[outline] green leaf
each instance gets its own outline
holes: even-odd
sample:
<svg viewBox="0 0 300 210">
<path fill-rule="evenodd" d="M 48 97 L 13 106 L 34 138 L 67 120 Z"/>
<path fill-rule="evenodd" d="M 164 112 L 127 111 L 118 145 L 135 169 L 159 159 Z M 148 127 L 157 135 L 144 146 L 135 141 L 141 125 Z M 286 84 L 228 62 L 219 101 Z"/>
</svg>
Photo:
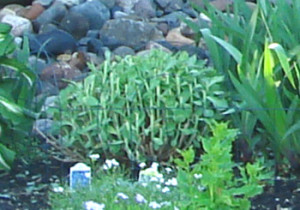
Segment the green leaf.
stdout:
<svg viewBox="0 0 300 210">
<path fill-rule="evenodd" d="M 3 145 L 0 142 L 0 170 L 10 170 L 12 164 L 15 157 L 15 152 L 14 152 L 7 148 Z"/>
<path fill-rule="evenodd" d="M 211 35 L 211 37 L 225 49 L 235 60 L 238 64 L 241 64 L 242 58 L 242 53 L 236 48 L 232 45 L 225 41 L 215 36 Z"/>
<path fill-rule="evenodd" d="M 281 65 L 290 82 L 294 89 L 296 89 L 296 87 L 291 70 L 289 63 L 289 60 L 283 48 L 280 44 L 277 43 L 273 43 L 269 45 L 269 49 L 271 49 L 275 51 L 279 59 Z"/>
<path fill-rule="evenodd" d="M 31 86 L 32 86 L 34 81 L 35 81 L 36 77 L 36 75 L 26 67 L 27 66 L 21 63 L 15 59 L 8 58 L 4 57 L 0 57 L 0 65 L 6 66 L 11 68 L 16 71 L 22 74 L 26 79 L 30 85 Z"/>
<path fill-rule="evenodd" d="M 0 23 L 0 34 L 7 34 L 11 31 L 12 27 L 11 25 L 3 23 Z"/>
</svg>

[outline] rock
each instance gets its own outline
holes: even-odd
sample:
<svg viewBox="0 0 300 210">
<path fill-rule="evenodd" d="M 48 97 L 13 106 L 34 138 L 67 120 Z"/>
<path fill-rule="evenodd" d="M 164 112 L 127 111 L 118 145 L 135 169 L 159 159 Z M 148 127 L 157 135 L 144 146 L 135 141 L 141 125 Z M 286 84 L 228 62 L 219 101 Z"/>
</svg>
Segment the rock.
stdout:
<svg viewBox="0 0 300 210">
<path fill-rule="evenodd" d="M 68 83 L 65 81 L 63 80 L 71 80 L 78 81 L 81 75 L 81 71 L 76 68 L 73 67 L 69 64 L 65 62 L 56 62 L 49 66 L 44 69 L 40 77 L 42 81 L 46 81 L 51 83 L 53 85 L 61 89 L 66 87 Z"/>
<path fill-rule="evenodd" d="M 151 18 L 156 16 L 156 10 L 155 6 L 153 2 L 153 0 L 139 0 L 134 6 L 133 11 L 134 9 L 135 14 L 141 17 L 142 18 Z"/>
<path fill-rule="evenodd" d="M 25 19 L 33 20 L 35 19 L 44 12 L 45 8 L 39 3 L 33 3 L 31 7 L 26 11 L 24 12 L 23 17 L 27 18 Z"/>
<path fill-rule="evenodd" d="M 76 52 L 71 55 L 72 54 L 62 54 L 58 56 L 57 55 L 57 60 L 61 62 L 65 62 L 69 64 L 72 68 L 75 68 L 80 70 L 84 70 L 86 66 L 86 60 L 87 62 L 86 55 L 82 52 Z"/>
<path fill-rule="evenodd" d="M 29 36 L 31 53 L 35 54 L 41 52 L 42 54 L 47 56 L 52 55 L 57 55 L 62 54 L 69 51 L 69 52 L 73 52 L 75 51 L 77 47 L 76 40 L 68 33 L 62 30 L 56 29 L 49 32 L 44 33 L 33 36 Z"/>
<path fill-rule="evenodd" d="M 209 60 L 209 58 L 208 54 L 205 50 L 200 48 L 193 45 L 185 45 L 178 47 L 178 51 L 184 51 L 188 53 L 190 57 L 191 56 L 196 55 L 198 59 L 203 60 Z"/>
<path fill-rule="evenodd" d="M 163 22 L 168 24 L 168 25 L 170 29 L 175 28 L 179 26 L 181 22 L 180 17 L 184 18 L 188 18 L 187 14 L 184 13 L 180 11 L 176 11 L 164 16 L 157 18 L 152 18 L 151 21 L 159 23 Z"/>
<path fill-rule="evenodd" d="M 100 2 L 102 2 L 106 7 L 110 9 L 114 7 L 116 3 L 116 0 L 100 0 Z"/>
<path fill-rule="evenodd" d="M 147 43 L 146 50 L 157 49 L 159 49 L 165 52 L 169 53 L 173 52 L 172 51 L 160 44 L 156 42 L 152 41 L 151 40 L 148 44 Z"/>
<path fill-rule="evenodd" d="M 70 60 L 69 61 L 70 66 L 74 68 L 76 68 L 82 71 L 85 70 L 85 69 L 87 65 L 87 55 L 85 53 L 81 52 L 77 52 L 73 53 Z"/>
<path fill-rule="evenodd" d="M 75 39 L 79 39 L 85 36 L 90 27 L 89 24 L 89 20 L 83 15 L 79 13 L 69 12 L 68 12 L 62 20 L 59 27 L 63 30 L 64 30 L 71 34 Z"/>
<path fill-rule="evenodd" d="M 135 52 L 132 48 L 125 46 L 121 46 L 117 48 L 113 51 L 113 54 L 116 56 L 125 57 L 127 55 L 134 55 L 135 53 Z"/>
<path fill-rule="evenodd" d="M 166 36 L 169 30 L 169 25 L 167 23 L 163 22 L 159 23 L 158 23 L 156 27 L 158 27 L 156 28 L 162 32 L 164 36 Z"/>
<path fill-rule="evenodd" d="M 164 9 L 165 13 L 173 13 L 171 12 L 182 10 L 182 9 L 184 6 L 184 4 L 182 0 L 173 0 L 171 1 L 170 1 Z"/>
<path fill-rule="evenodd" d="M 35 0 L 35 2 L 40 4 L 45 7 L 49 7 L 53 2 L 55 0 Z"/>
<path fill-rule="evenodd" d="M 31 23 L 28 19 L 17 16 L 11 15 L 6 15 L 2 18 L 1 22 L 6 23 L 12 26 L 12 28 L 11 33 L 15 36 L 21 36 L 26 32 L 30 32 L 32 31 L 32 27 Z"/>
<path fill-rule="evenodd" d="M 57 0 L 57 1 L 62 3 L 68 7 L 72 7 L 80 4 L 80 0 Z"/>
<path fill-rule="evenodd" d="M 49 23 L 53 23 L 56 24 L 60 22 L 66 14 L 67 13 L 67 9 L 65 5 L 59 2 L 54 4 L 43 12 L 38 18 L 33 21 L 34 26 L 36 31 L 37 31 L 44 25 Z"/>
<path fill-rule="evenodd" d="M 89 24 L 89 29 L 101 29 L 101 28 L 106 21 L 110 18 L 110 12 L 108 8 L 102 3 L 98 0 L 91 0 L 93 1 L 88 1 L 82 4 L 75 6 L 70 9 L 70 12 L 75 13 L 81 14 L 83 16 L 88 20 Z"/>
<path fill-rule="evenodd" d="M 131 13 L 134 6 L 139 0 L 116 0 L 116 4 L 122 8 L 122 12 L 123 11 L 127 13 Z"/>
<path fill-rule="evenodd" d="M 1 21 L 3 17 L 7 15 L 11 15 L 16 16 L 16 12 L 12 10 L 7 8 L 4 8 L 0 10 L 0 21 Z"/>
<path fill-rule="evenodd" d="M 155 0 L 155 1 L 159 7 L 160 7 L 164 9 L 173 1 L 171 0 Z"/>
<path fill-rule="evenodd" d="M 127 19 L 122 18 L 120 19 L 115 19 L 107 21 L 103 27 L 100 31 L 100 38 L 104 45 L 110 48 L 110 49 L 114 49 L 122 45 L 130 47 L 136 50 L 142 49 L 150 40 L 154 40 L 158 32 L 154 25 L 146 22 L 138 21 Z"/>
<path fill-rule="evenodd" d="M 82 49 L 86 49 L 87 52 L 90 52 L 95 53 L 100 56 L 103 56 L 104 54 L 103 50 L 104 44 L 98 39 L 89 37 L 85 37 L 80 40 L 79 41 L 79 47 Z M 84 48 L 81 47 L 86 47 Z"/>
<path fill-rule="evenodd" d="M 47 119 L 40 119 L 36 120 L 33 126 L 33 135 L 38 136 L 39 136 L 39 132 L 43 132 L 41 133 L 45 134 L 49 133 L 51 128 L 52 128 L 53 124 L 53 120 Z"/>
<path fill-rule="evenodd" d="M 87 62 L 94 64 L 96 66 L 100 65 L 105 60 L 104 57 L 97 56 L 95 53 L 89 53 L 88 51 L 86 58 L 87 58 Z"/>
<path fill-rule="evenodd" d="M 99 31 L 97 30 L 89 30 L 87 33 L 86 37 L 94 38 L 98 39 L 99 37 Z"/>
<path fill-rule="evenodd" d="M 29 64 L 30 66 L 34 71 L 35 72 L 38 74 L 40 74 L 41 73 L 43 69 L 45 69 L 47 65 L 45 61 L 45 60 L 42 59 L 35 56 L 30 56 L 29 59 Z"/>
<path fill-rule="evenodd" d="M 170 30 L 166 37 L 166 41 L 170 42 L 171 43 L 176 46 L 193 45 L 195 44 L 195 41 L 186 37 L 183 36 L 180 32 L 180 28 L 177 28 Z"/>
<path fill-rule="evenodd" d="M 116 19 L 125 18 L 129 16 L 129 14 L 121 11 L 117 11 L 113 13 L 113 18 Z"/>
</svg>

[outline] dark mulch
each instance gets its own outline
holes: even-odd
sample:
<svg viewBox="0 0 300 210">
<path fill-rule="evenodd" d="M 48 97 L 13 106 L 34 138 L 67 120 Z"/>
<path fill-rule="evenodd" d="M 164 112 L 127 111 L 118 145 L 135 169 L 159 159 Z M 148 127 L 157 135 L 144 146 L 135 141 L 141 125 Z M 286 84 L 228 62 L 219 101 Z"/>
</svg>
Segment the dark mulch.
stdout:
<svg viewBox="0 0 300 210">
<path fill-rule="evenodd" d="M 14 210 L 21 209 L 19 210 L 51 209 L 48 199 L 48 193 L 50 189 L 50 183 L 65 180 L 67 177 L 70 164 L 65 164 L 55 160 L 48 160 L 46 161 L 38 162 L 28 165 L 20 161 L 16 163 L 13 169 L 9 174 L 3 175 L 0 178 L 0 210 Z M 266 209 L 273 210 L 279 210 L 283 208 L 286 208 L 290 210 L 300 210 L 300 181 L 298 180 L 284 179 L 282 178 L 275 181 L 273 186 L 267 186 L 264 191 L 264 193 L 256 197 L 252 201 L 252 209 L 257 209 L 262 210 Z"/>
<path fill-rule="evenodd" d="M 69 166 L 55 160 L 45 160 L 47 161 L 35 162 L 34 164 L 28 165 L 26 163 L 19 161 L 15 164 L 11 172 L 0 177 L 0 210 L 14 210 L 21 209 L 19 210 L 51 209 L 48 200 L 48 192 L 50 189 L 50 183 L 54 183 L 57 181 L 59 181 L 67 176 Z"/>
</svg>

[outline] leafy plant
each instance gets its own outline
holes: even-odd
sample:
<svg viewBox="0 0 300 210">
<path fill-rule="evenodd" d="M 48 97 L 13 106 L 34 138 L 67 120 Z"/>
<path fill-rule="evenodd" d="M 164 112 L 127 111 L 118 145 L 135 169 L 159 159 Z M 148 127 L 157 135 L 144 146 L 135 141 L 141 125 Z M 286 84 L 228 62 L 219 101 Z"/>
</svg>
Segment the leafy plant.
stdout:
<svg viewBox="0 0 300 210">
<path fill-rule="evenodd" d="M 195 153 L 192 147 L 184 151 L 179 151 L 183 158 L 184 159 L 175 159 L 174 161 L 179 168 L 177 177 L 179 190 L 188 198 L 183 202 L 177 204 L 179 207 L 185 209 L 250 209 L 250 198 L 262 192 L 262 180 L 271 178 L 270 174 L 266 172 L 265 167 L 259 162 L 249 163 L 245 166 L 239 166 L 232 161 L 232 144 L 238 134 L 237 130 L 228 128 L 228 123 L 218 123 L 214 121 L 209 123 L 212 134 L 210 137 L 202 137 L 202 144 L 205 153 L 201 157 L 201 158 L 197 163 L 193 164 L 195 160 Z M 238 168 L 240 173 L 239 177 L 234 175 L 234 168 Z"/>
<path fill-rule="evenodd" d="M 31 131 L 32 123 L 35 116 L 34 112 L 31 111 L 32 107 L 32 100 L 34 93 L 34 88 L 35 74 L 23 63 L 25 58 L 26 52 L 28 52 L 28 41 L 24 40 L 23 49 L 19 54 L 19 60 L 10 56 L 16 49 L 14 42 L 14 38 L 10 35 L 11 26 L 4 24 L 0 24 L 0 143 L 0 170 L 9 170 L 16 154 L 11 150 L 17 150 L 25 146 L 23 145 L 19 145 Z"/>
<path fill-rule="evenodd" d="M 257 7 L 252 11 L 246 6 L 245 1 L 235 1 L 233 5 L 233 14 L 222 13 L 207 4 L 207 10 L 198 9 L 208 16 L 212 20 L 210 29 L 206 28 L 201 29 L 194 24 L 194 29 L 200 31 L 210 51 L 216 69 L 224 73 L 228 81 L 228 90 L 237 89 L 243 102 L 237 105 L 240 111 L 232 115 L 234 124 L 240 127 L 242 134 L 242 138 L 247 140 L 249 145 L 253 150 L 257 143 L 262 143 L 262 140 L 267 139 L 271 145 L 278 161 L 282 155 L 288 158 L 293 166 L 296 166 L 299 160 L 299 143 L 297 142 L 298 130 L 297 122 L 299 118 L 299 114 L 296 111 L 299 105 L 299 33 L 297 21 L 300 8 L 299 1 L 293 1 L 290 5 L 283 0 L 279 0 L 274 3 L 263 0 L 257 2 Z M 261 124 L 268 134 L 266 138 L 263 130 Z M 269 43 L 281 43 L 279 44 L 273 44 L 269 45 Z"/>
<path fill-rule="evenodd" d="M 121 160 L 123 156 L 132 161 L 143 161 L 149 158 L 159 161 L 168 159 L 174 153 L 176 148 L 184 149 L 192 145 L 199 147 L 198 135 L 206 132 L 206 127 L 200 118 L 212 118 L 219 119 L 223 118 L 222 112 L 228 108 L 227 97 L 222 88 L 223 77 L 216 74 L 215 70 L 205 67 L 203 61 L 199 61 L 194 57 L 190 57 L 185 53 L 180 53 L 173 55 L 160 51 L 152 51 L 144 56 L 129 56 L 123 59 L 118 58 L 115 62 L 107 60 L 98 69 L 94 66 L 90 65 L 92 72 L 82 83 L 73 83 L 61 92 L 57 101 L 58 109 L 52 109 L 56 126 L 57 134 L 61 135 L 61 140 L 57 140 L 63 151 L 65 147 L 84 158 L 89 154 L 97 152 L 109 156 L 116 156 Z"/>
</svg>

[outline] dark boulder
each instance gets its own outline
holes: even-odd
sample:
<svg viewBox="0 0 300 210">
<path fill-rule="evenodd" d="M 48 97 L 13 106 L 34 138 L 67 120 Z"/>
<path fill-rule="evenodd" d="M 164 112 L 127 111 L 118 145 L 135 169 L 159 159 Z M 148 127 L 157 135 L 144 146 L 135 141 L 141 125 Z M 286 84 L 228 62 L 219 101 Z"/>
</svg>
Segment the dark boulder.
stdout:
<svg viewBox="0 0 300 210">
<path fill-rule="evenodd" d="M 73 52 L 77 49 L 77 45 L 76 41 L 73 37 L 73 36 L 66 32 L 62 30 L 56 29 L 53 30 L 42 34 L 35 35 L 31 35 L 29 36 L 30 44 L 30 49 L 33 54 L 35 54 L 39 53 L 43 55 L 49 56 L 62 54 L 68 52 Z"/>
</svg>

